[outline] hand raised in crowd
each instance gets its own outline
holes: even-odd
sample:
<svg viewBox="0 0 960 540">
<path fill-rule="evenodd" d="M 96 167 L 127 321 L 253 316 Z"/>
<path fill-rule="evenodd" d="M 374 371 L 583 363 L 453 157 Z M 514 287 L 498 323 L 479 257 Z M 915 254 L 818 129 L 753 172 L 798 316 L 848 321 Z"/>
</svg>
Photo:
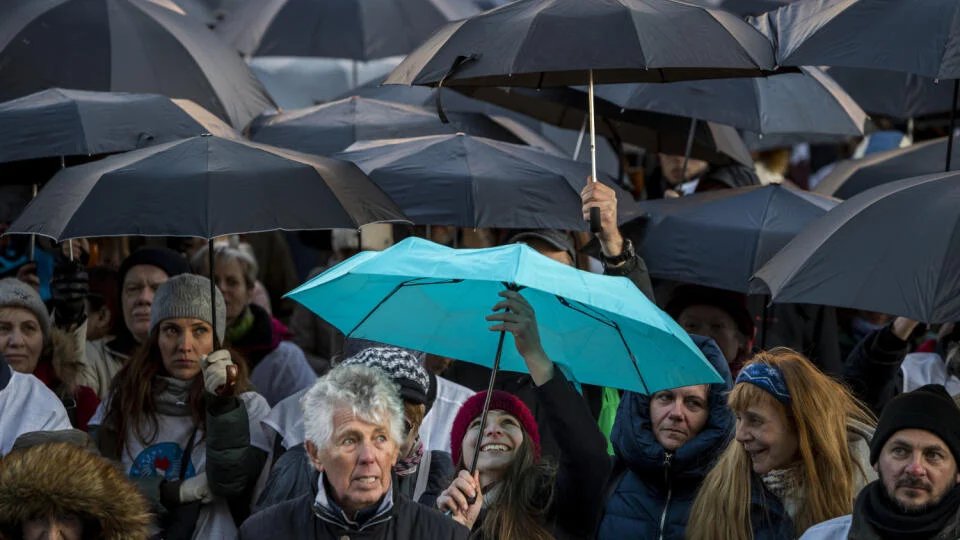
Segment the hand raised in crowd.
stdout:
<svg viewBox="0 0 960 540">
<path fill-rule="evenodd" d="M 448 487 L 437 498 L 436 505 L 442 511 L 450 511 L 453 519 L 471 530 L 482 508 L 483 498 L 479 478 L 479 471 L 475 471 L 472 477 L 467 470 L 461 470 Z M 469 502 L 474 499 L 472 504 Z"/>
<path fill-rule="evenodd" d="M 233 395 L 233 390 L 236 384 L 237 376 L 237 367 L 232 361 L 229 351 L 223 349 L 219 349 L 204 357 L 201 362 L 204 385 L 207 392 L 219 396 Z"/>
<path fill-rule="evenodd" d="M 904 317 L 896 317 L 892 324 L 892 333 L 898 338 L 904 341 L 908 339 L 915 329 L 919 324 L 918 322 Z"/>
<path fill-rule="evenodd" d="M 210 490 L 206 473 L 205 472 L 181 481 L 179 488 L 179 499 L 181 503 L 186 503 L 198 501 L 204 504 L 212 502 L 213 496 Z"/>
<path fill-rule="evenodd" d="M 617 219 L 617 201 L 614 189 L 600 182 L 594 182 L 592 178 L 588 176 L 586 185 L 581 192 L 583 220 L 589 220 L 590 208 L 595 207 L 600 209 L 602 230 L 597 236 L 604 254 L 608 257 L 617 257 L 623 250 L 623 239 L 618 228 Z"/>
<path fill-rule="evenodd" d="M 485 320 L 499 323 L 489 327 L 491 331 L 505 331 L 513 334 L 516 349 L 526 362 L 528 369 L 535 384 L 539 386 L 550 380 L 553 375 L 553 364 L 546 355 L 541 344 L 537 322 L 533 308 L 521 294 L 515 291 L 505 290 L 497 294 L 504 299 L 494 305 L 492 309 L 495 313 L 487 316 Z"/>
</svg>

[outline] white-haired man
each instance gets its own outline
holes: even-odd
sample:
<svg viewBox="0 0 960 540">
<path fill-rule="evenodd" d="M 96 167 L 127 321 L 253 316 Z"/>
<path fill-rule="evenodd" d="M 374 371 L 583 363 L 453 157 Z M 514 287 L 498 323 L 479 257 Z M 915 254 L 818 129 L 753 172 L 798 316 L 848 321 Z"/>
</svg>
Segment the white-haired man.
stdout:
<svg viewBox="0 0 960 540">
<path fill-rule="evenodd" d="M 240 530 L 240 539 L 278 538 L 297 539 L 338 539 L 342 538 L 401 539 L 413 538 L 464 539 L 469 535 L 469 530 L 431 508 L 413 502 L 393 490 L 391 471 L 398 458 L 400 446 L 404 438 L 403 407 L 398 388 L 380 370 L 360 365 L 342 365 L 332 370 L 318 381 L 303 397 L 305 446 L 312 465 L 321 473 L 316 496 L 309 494 L 275 505 L 250 517 Z"/>
</svg>

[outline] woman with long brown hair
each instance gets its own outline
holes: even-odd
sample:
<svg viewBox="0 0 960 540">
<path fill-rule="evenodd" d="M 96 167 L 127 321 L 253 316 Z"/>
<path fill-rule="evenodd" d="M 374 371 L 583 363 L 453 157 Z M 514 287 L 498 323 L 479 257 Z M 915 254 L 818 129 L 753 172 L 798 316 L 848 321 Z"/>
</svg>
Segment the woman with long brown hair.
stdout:
<svg viewBox="0 0 960 540">
<path fill-rule="evenodd" d="M 541 456 L 539 427 L 529 408 L 517 396 L 497 390 L 490 397 L 489 413 L 485 425 L 481 426 L 481 417 L 486 391 L 475 394 L 462 405 L 455 418 L 451 432 L 451 453 L 458 475 L 437 500 L 438 508 L 451 512 L 452 518 L 472 529 L 471 538 L 506 540 L 537 540 L 555 538 L 587 538 L 592 536 L 603 503 L 602 495 L 610 470 L 605 440 L 583 399 L 543 351 L 532 307 L 517 292 L 506 291 L 499 294 L 505 299 L 493 307 L 494 311 L 507 310 L 488 316 L 487 320 L 497 322 L 490 330 L 510 332 L 535 384 L 536 405 L 547 419 L 560 449 L 559 464 Z M 468 474 L 476 454 L 477 462 L 474 476 Z"/>
<path fill-rule="evenodd" d="M 863 404 L 856 400 L 844 386 L 822 373 L 804 356 L 788 348 L 775 348 L 758 354 L 740 371 L 727 402 L 736 415 L 736 435 L 702 484 L 693 505 L 686 537 L 693 540 L 750 540 L 796 538 L 812 525 L 851 512 L 854 499 L 862 487 L 876 477 L 869 463 L 869 442 L 876 422 Z"/>
<path fill-rule="evenodd" d="M 250 389 L 246 364 L 219 346 L 223 339 L 225 309 L 222 295 L 216 291 L 216 322 L 212 316 L 209 279 L 185 274 L 170 279 L 158 289 L 152 305 L 149 338 L 115 377 L 109 394 L 90 423 L 97 426 L 95 437 L 102 455 L 118 462 L 152 504 L 158 519 L 156 528 L 163 538 L 232 538 L 248 512 L 253 489 L 265 462 L 269 444 L 258 424 L 270 410 L 264 398 Z"/>
</svg>

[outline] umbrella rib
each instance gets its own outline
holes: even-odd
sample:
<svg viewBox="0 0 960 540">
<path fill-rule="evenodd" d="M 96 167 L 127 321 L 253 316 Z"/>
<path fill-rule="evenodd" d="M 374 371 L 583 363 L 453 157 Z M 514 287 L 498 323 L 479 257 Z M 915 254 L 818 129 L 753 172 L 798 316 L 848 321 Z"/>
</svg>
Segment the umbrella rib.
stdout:
<svg viewBox="0 0 960 540">
<path fill-rule="evenodd" d="M 403 282 L 394 287 L 392 291 L 381 299 L 373 309 L 369 312 L 346 334 L 345 338 L 350 339 L 353 334 L 385 303 L 402 288 L 410 286 L 448 284 L 462 283 L 463 279 L 449 279 L 438 281 L 419 281 L 427 278 L 414 278 Z"/>
<path fill-rule="evenodd" d="M 644 389 L 646 396 L 650 394 L 649 389 L 640 370 L 635 357 L 624 336 L 619 325 L 614 321 L 600 315 L 589 312 L 590 307 L 579 302 L 575 302 L 581 307 L 576 306 L 565 298 L 559 295 L 555 295 L 560 304 L 590 318 L 615 330 L 620 338 Z"/>
</svg>

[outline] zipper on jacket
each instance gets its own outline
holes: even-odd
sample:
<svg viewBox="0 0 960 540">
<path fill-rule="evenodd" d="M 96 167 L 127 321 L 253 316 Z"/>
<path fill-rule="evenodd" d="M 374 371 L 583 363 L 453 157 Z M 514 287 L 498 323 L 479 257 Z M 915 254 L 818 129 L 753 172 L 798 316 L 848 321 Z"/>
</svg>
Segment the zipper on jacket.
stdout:
<svg viewBox="0 0 960 540">
<path fill-rule="evenodd" d="M 664 475 L 665 483 L 668 489 L 664 508 L 661 516 L 658 534 L 658 539 L 663 540 L 664 528 L 668 510 L 672 495 L 672 484 L 670 480 L 670 469 L 672 457 L 670 452 L 665 453 L 664 466 Z"/>
</svg>

